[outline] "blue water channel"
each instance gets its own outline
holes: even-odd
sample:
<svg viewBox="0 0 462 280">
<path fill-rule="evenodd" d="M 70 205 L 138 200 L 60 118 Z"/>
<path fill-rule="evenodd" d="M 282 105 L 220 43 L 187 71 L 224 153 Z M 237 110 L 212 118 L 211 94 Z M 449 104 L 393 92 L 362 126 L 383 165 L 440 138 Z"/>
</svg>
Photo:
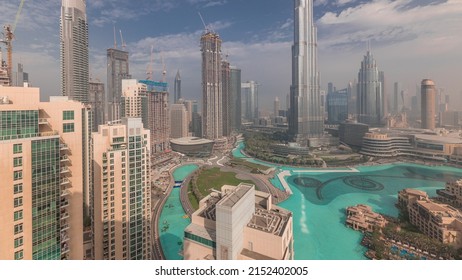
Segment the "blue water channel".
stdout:
<svg viewBox="0 0 462 280">
<path fill-rule="evenodd" d="M 189 225 L 191 221 L 184 211 L 181 204 L 180 197 L 180 188 L 173 188 L 172 191 L 163 207 L 160 217 L 158 226 L 159 230 L 159 236 L 164 253 L 167 260 L 179 260 L 183 259 L 182 255 L 178 253 L 182 250 L 184 229 Z M 193 164 L 188 164 L 175 169 L 173 175 L 175 181 L 182 181 L 199 167 Z"/>
</svg>

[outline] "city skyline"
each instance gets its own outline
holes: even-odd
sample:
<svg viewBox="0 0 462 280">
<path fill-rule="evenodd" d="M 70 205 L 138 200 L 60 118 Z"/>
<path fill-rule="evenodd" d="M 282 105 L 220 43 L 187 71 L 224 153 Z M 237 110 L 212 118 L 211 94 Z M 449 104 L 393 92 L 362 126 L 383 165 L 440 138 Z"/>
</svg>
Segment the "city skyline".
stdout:
<svg viewBox="0 0 462 280">
<path fill-rule="evenodd" d="M 262 85 L 261 94 L 268 97 L 262 107 L 271 110 L 275 95 L 283 98 L 287 93 L 290 82 L 290 48 L 292 41 L 293 19 L 292 2 L 277 0 L 259 10 L 263 1 L 216 1 L 196 0 L 174 1 L 142 1 L 138 4 L 145 9 L 133 8 L 121 1 L 115 0 L 110 2 L 94 1 L 86 3 L 90 40 L 90 75 L 103 81 L 106 74 L 106 49 L 114 45 L 113 28 L 121 29 L 130 55 L 130 66 L 133 77 L 144 78 L 149 59 L 150 47 L 154 44 L 154 78 L 161 80 L 160 52 L 164 55 L 167 68 L 167 81 L 171 84 L 178 68 L 182 72 L 184 97 L 190 99 L 198 99 L 201 91 L 200 78 L 200 55 L 199 40 L 203 27 L 196 11 L 201 12 L 206 22 L 219 32 L 223 40 L 223 51 L 230 54 L 230 63 L 242 69 L 242 80 L 258 80 Z M 456 36 L 461 33 L 462 5 L 457 1 L 398 0 L 354 1 L 314 1 L 315 23 L 318 28 L 318 57 L 321 76 L 321 88 L 326 88 L 328 82 L 332 82 L 341 88 L 356 77 L 357 63 L 366 48 L 366 41 L 371 40 L 375 58 L 381 61 L 381 68 L 387 75 L 388 95 L 392 95 L 392 86 L 395 81 L 401 82 L 410 95 L 423 78 L 430 78 L 454 97 L 461 92 L 461 88 L 456 82 L 455 73 L 461 72 L 457 63 L 462 40 Z M 26 2 L 15 33 L 13 64 L 20 62 L 24 64 L 24 70 L 30 73 L 32 85 L 42 88 L 44 97 L 59 94 L 59 3 L 38 4 L 31 2 Z M 5 12 L 4 24 L 13 21 L 18 4 L 11 1 L 0 0 Z M 147 23 L 153 28 L 139 28 Z M 155 21 L 149 21 L 153 14 L 157 15 Z M 457 105 L 461 99 L 453 99 Z M 117 36 L 119 47 L 121 39 Z"/>
</svg>

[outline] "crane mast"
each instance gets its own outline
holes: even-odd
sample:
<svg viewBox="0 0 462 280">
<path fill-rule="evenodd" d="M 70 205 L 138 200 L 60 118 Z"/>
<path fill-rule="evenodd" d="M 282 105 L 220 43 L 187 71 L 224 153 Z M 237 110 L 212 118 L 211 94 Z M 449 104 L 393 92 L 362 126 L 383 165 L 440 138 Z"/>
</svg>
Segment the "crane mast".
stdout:
<svg viewBox="0 0 462 280">
<path fill-rule="evenodd" d="M 13 25 L 8 24 L 4 26 L 4 31 L 3 33 L 4 37 L 0 42 L 1 42 L 5 43 L 7 51 L 7 72 L 10 85 L 12 85 L 12 68 L 13 62 L 12 55 L 13 53 L 12 42 L 15 36 L 14 37 L 14 32 L 20 16 L 23 6 L 25 0 L 21 0 L 20 4 L 17 11 Z"/>
</svg>

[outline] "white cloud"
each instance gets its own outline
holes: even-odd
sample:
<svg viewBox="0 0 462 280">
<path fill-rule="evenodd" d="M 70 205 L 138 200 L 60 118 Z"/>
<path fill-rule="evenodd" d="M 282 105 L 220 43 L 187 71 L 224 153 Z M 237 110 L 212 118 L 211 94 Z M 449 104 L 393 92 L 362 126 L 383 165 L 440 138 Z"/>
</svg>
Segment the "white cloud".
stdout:
<svg viewBox="0 0 462 280">
<path fill-rule="evenodd" d="M 336 83 L 339 88 L 346 85 L 347 81 L 353 79 L 357 74 L 362 56 L 365 51 L 366 41 L 371 40 L 374 54 L 380 69 L 385 71 L 389 85 L 396 80 L 408 85 L 412 92 L 415 84 L 425 77 L 433 78 L 438 86 L 445 87 L 452 93 L 459 93 L 461 87 L 455 74 L 462 71 L 458 61 L 462 61 L 462 36 L 462 2 L 458 0 L 450 0 L 443 3 L 434 3 L 430 5 L 419 5 L 409 0 L 376 0 L 348 8 L 336 14 L 331 12 L 325 13 L 317 22 L 319 30 L 319 43 L 320 64 L 322 76 Z M 324 85 L 329 80 L 323 80 Z"/>
</svg>

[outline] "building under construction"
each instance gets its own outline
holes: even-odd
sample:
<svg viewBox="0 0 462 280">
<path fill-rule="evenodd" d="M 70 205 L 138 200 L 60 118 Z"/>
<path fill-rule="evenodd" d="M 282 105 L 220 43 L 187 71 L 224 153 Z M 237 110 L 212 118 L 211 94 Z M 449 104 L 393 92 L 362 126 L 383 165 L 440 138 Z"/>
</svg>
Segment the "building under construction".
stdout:
<svg viewBox="0 0 462 280">
<path fill-rule="evenodd" d="M 145 128 L 150 130 L 151 146 L 151 155 L 155 157 L 164 153 L 170 151 L 169 141 L 170 133 L 169 108 L 168 104 L 169 94 L 167 90 L 168 84 L 164 82 L 157 82 L 149 80 L 142 80 L 138 81 L 134 80 L 123 80 L 122 116 L 138 117 L 142 118 L 142 121 Z"/>
</svg>

